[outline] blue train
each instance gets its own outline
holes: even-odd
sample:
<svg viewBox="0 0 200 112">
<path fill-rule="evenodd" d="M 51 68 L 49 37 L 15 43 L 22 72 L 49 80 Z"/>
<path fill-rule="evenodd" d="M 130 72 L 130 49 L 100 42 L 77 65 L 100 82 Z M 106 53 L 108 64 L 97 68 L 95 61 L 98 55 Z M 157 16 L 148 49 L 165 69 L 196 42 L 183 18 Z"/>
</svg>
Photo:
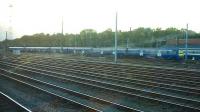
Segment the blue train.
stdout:
<svg viewBox="0 0 200 112">
<path fill-rule="evenodd" d="M 185 48 L 180 48 L 174 47 L 172 48 L 128 48 L 130 49 L 124 48 L 118 48 L 117 53 L 119 57 L 127 56 L 130 57 L 152 57 L 170 59 L 177 59 L 175 60 L 183 59 L 185 55 Z M 12 52 L 16 54 L 20 54 L 20 52 L 44 52 L 63 53 L 69 53 L 80 54 L 98 56 L 107 55 L 111 55 L 115 54 L 114 49 L 115 48 L 100 48 L 82 47 L 9 47 L 9 48 Z M 188 59 L 196 60 L 200 60 L 200 48 L 188 48 Z"/>
</svg>

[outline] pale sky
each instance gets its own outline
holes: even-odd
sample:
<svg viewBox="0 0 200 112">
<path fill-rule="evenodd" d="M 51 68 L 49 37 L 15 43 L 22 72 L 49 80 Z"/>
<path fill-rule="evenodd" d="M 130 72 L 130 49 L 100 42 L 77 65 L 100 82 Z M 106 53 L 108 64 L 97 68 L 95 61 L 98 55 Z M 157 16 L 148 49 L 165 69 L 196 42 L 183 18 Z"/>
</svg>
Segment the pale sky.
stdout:
<svg viewBox="0 0 200 112">
<path fill-rule="evenodd" d="M 61 32 L 61 24 L 62 16 L 64 19 L 64 33 L 78 33 L 82 30 L 88 28 L 94 29 L 99 32 L 106 30 L 108 28 L 112 28 L 114 31 L 115 25 L 115 13 L 118 12 L 118 29 L 123 31 L 127 31 L 131 26 L 133 30 L 134 29 L 140 27 L 149 27 L 153 28 L 160 27 L 164 29 L 168 27 L 185 28 L 186 24 L 189 23 L 189 29 L 200 33 L 200 13 L 199 15 L 200 7 L 199 8 L 200 0 L 0 0 L 0 40 L 2 40 L 5 31 L 9 29 L 10 25 L 15 33 L 13 38 L 19 37 L 26 34 L 30 35 L 36 33 L 49 33 L 51 34 Z M 13 7 L 8 9 L 9 2 L 12 3 Z M 11 26 L 8 19 L 11 14 Z"/>
</svg>

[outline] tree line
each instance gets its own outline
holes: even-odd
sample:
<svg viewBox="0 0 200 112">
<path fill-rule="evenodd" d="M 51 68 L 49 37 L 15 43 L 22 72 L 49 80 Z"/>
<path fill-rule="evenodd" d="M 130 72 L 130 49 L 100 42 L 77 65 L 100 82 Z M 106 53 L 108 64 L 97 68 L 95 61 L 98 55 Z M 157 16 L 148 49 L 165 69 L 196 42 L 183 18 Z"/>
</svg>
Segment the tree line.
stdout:
<svg viewBox="0 0 200 112">
<path fill-rule="evenodd" d="M 37 33 L 39 34 L 29 35 L 25 35 L 20 38 L 19 38 L 12 40 L 5 40 L 1 42 L 1 46 L 2 45 L 6 43 L 8 46 L 33 47 L 84 47 L 96 47 L 94 48 L 103 47 L 113 47 L 114 45 L 114 40 L 115 32 L 110 29 L 108 29 L 102 32 L 97 33 L 94 29 L 84 29 L 78 34 L 63 34 L 59 33 L 50 35 L 51 34 Z M 130 31 L 118 31 L 118 46 L 121 47 L 126 47 L 128 43 L 129 48 L 130 47 L 153 47 L 164 46 L 166 43 L 167 39 L 179 39 L 184 38 L 185 31 L 183 29 L 169 28 L 163 30 L 159 28 L 154 29 L 141 27 Z M 189 31 L 189 38 L 200 38 L 200 33 L 197 33 L 193 31 Z"/>
</svg>

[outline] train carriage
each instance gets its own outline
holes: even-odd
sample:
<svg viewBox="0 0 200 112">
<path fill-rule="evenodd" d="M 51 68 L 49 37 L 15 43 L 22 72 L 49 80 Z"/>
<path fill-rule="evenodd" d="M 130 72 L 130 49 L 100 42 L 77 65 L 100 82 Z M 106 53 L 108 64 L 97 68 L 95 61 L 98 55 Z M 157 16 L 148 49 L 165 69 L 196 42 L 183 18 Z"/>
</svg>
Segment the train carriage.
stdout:
<svg viewBox="0 0 200 112">
<path fill-rule="evenodd" d="M 183 59 L 185 56 L 185 48 L 181 48 L 173 47 L 175 48 L 170 47 L 172 48 L 129 48 L 131 49 L 119 48 L 117 52 L 117 53 L 119 57 L 127 56 L 132 57 L 153 57 L 157 58 L 174 59 L 178 59 L 176 60 Z M 13 51 L 15 50 L 19 50 L 22 52 L 43 52 L 62 53 L 70 53 L 86 55 L 98 56 L 107 55 L 113 55 L 114 53 L 114 49 L 112 48 L 101 48 L 83 47 L 9 47 L 9 49 Z M 200 58 L 200 48 L 188 48 L 188 58 L 194 60 L 199 60 Z"/>
</svg>

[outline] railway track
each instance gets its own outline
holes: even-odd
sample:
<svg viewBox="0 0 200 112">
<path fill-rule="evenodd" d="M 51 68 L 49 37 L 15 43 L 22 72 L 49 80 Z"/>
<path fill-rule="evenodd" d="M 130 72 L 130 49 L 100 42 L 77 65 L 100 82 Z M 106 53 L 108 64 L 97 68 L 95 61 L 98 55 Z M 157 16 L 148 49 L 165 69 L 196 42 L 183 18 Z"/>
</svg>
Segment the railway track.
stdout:
<svg viewBox="0 0 200 112">
<path fill-rule="evenodd" d="M 104 74 L 100 75 L 92 75 L 86 74 L 79 72 L 80 73 L 76 74 L 76 77 L 85 78 L 91 78 L 95 80 L 95 79 L 99 79 L 101 81 L 105 81 L 113 83 L 120 83 L 124 82 L 125 83 L 124 86 L 130 87 L 132 86 L 145 87 L 145 89 L 150 88 L 155 90 L 155 87 L 158 87 L 160 91 L 161 90 L 163 89 L 167 92 L 168 91 L 174 92 L 174 90 L 178 92 L 187 93 L 199 93 L 199 92 L 196 88 L 196 90 L 191 88 L 183 87 L 176 86 L 168 84 L 158 83 L 148 81 L 144 81 L 135 79 L 130 79 L 122 78 L 114 76 L 102 75 Z M 24 67 L 27 69 L 32 69 L 31 67 L 23 66 Z M 47 72 L 48 74 L 48 71 L 44 71 L 44 68 L 42 71 L 40 68 L 41 73 L 42 72 Z M 4 63 L 8 65 L 10 64 L 8 63 Z M 40 69 L 35 69 L 38 71 Z M 66 72 L 69 73 L 71 74 L 72 73 L 70 72 Z M 16 66 L 20 66 L 18 65 L 13 65 Z M 51 70 L 53 70 L 52 67 Z M 58 71 L 61 72 L 61 70 Z M 52 73 L 54 73 L 53 71 Z M 73 75 L 69 75 L 71 76 Z"/>
<path fill-rule="evenodd" d="M 59 67 L 72 68 L 76 68 L 81 66 L 80 70 L 84 71 L 85 70 L 95 72 L 93 71 L 99 70 L 99 72 L 105 74 L 105 73 L 120 74 L 124 74 L 126 71 L 126 76 L 131 75 L 134 73 L 135 75 L 138 74 L 141 76 L 140 74 L 147 75 L 145 76 L 150 76 L 160 78 L 170 78 L 172 81 L 173 79 L 176 80 L 173 78 L 179 79 L 179 81 L 186 79 L 186 78 L 192 81 L 198 81 L 200 77 L 199 78 L 197 74 L 193 74 L 190 73 L 186 75 L 183 74 L 187 74 L 183 72 L 179 72 L 173 71 L 175 72 L 168 73 L 168 71 L 164 70 L 161 71 L 161 70 L 156 71 L 154 68 L 154 70 L 144 69 L 139 69 L 139 70 L 135 68 L 135 70 L 130 69 L 132 68 L 126 70 L 125 67 L 122 71 L 120 68 L 116 69 L 116 67 L 114 67 L 106 65 L 95 65 L 94 63 L 90 64 L 84 63 L 62 63 L 65 61 L 59 62 L 57 61 L 56 63 L 52 61 L 50 61 L 43 63 L 45 64 L 57 66 L 59 63 Z M 36 60 L 39 62 L 41 62 L 41 60 Z M 104 69 L 102 72 L 101 69 L 104 68 Z M 194 76 L 196 75 L 196 77 Z M 174 75 L 175 74 L 177 75 Z"/>
<path fill-rule="evenodd" d="M 106 90 L 106 93 L 109 93 L 109 89 Z M 99 92 L 98 93 L 102 92 L 103 90 L 98 90 Z M 69 79 L 68 82 L 65 81 L 65 85 L 66 83 L 69 83 Z M 48 80 L 49 82 L 52 82 L 52 81 L 50 81 L 49 77 Z M 113 92 L 112 95 L 114 95 L 117 94 L 115 93 L 115 94 Z M 121 95 L 116 95 L 122 97 L 122 94 Z M 59 83 L 59 85 L 63 85 L 63 84 Z M 89 85 L 87 85 L 87 88 L 89 88 Z M 97 90 L 93 89 L 93 91 L 97 91 Z M 173 105 L 169 107 L 173 108 Z M 41 77 L 41 75 L 37 77 Z M 54 81 L 55 81 L 55 77 L 54 77 Z M 91 91 L 91 90 L 87 90 L 87 91 Z M 106 99 L 110 99 L 108 97 Z M 130 101 L 130 99 L 126 101 Z M 157 111 L 158 111 L 158 107 L 157 107 Z M 159 111 L 163 111 L 163 110 L 159 110 Z M 1 70 L 1 72 L 4 72 Z M 83 86 L 83 85 L 80 85 L 80 86 Z M 105 94 L 105 91 L 104 91 L 104 94 Z M 95 94 L 98 94 L 95 92 Z M 90 93 L 87 93 L 87 94 L 90 94 Z M 103 95 L 103 93 L 100 94 Z M 81 84 L 83 84 L 82 82 Z M 115 91 L 116 93 L 117 91 Z M 111 98 L 112 96 L 110 96 Z M 47 78 L 47 77 L 44 77 Z M 116 98 L 119 99 L 119 98 Z M 161 104 L 158 104 L 161 105 Z M 54 83 L 54 84 L 56 84 Z M 125 98 L 123 97 L 123 98 Z M 152 110 L 151 108 L 150 108 Z M 29 73 L 30 74 L 30 73 Z M 32 74 L 33 75 L 33 74 Z M 29 76 L 30 77 L 30 76 Z M 27 79 L 26 79 L 27 80 Z M 44 80 L 44 79 L 43 79 Z M 60 80 L 61 81 L 61 80 Z M 63 82 L 63 81 L 62 81 Z M 97 86 L 96 87 L 97 87 Z M 85 88 L 85 87 L 84 87 Z M 105 96 L 104 96 L 105 97 Z M 133 97 L 133 96 L 132 96 Z M 133 98 L 132 98 L 133 99 Z M 143 103 L 144 104 L 144 103 Z M 147 106 L 147 105 L 146 105 Z M 166 106 L 166 105 L 165 106 Z M 147 107 L 146 107 L 147 108 Z M 186 108 L 187 109 L 187 108 Z M 154 111 L 155 111 L 155 110 Z"/>
<path fill-rule="evenodd" d="M 69 70 L 76 71 L 76 72 L 80 72 L 81 73 L 81 72 L 84 72 L 85 70 L 75 70 L 75 69 L 81 69 L 77 67 L 75 69 L 68 69 L 69 67 L 68 68 L 66 67 L 64 70 L 68 70 L 69 71 Z M 130 81 L 130 78 L 133 78 L 133 76 L 132 77 L 130 76 L 130 77 L 128 77 L 126 76 L 126 77 L 123 77 L 120 75 L 121 77 L 126 79 L 129 78 Z M 56 65 L 57 68 L 60 68 L 63 69 L 65 66 L 58 67 L 59 65 Z M 86 71 L 85 74 L 91 74 L 91 72 Z M 98 73 L 98 74 L 97 73 L 93 73 L 93 74 L 97 74 L 98 75 L 104 74 L 102 73 L 100 74 Z M 126 73 L 125 72 L 121 74 L 129 74 L 127 72 Z M 45 67 L 47 64 L 45 64 L 43 63 Z M 193 88 L 193 86 L 190 86 L 190 88 Z M 48 63 L 48 65 L 52 65 Z M 178 77 L 175 75 L 175 77 Z M 61 67 L 63 67 L 63 68 L 61 68 Z M 167 77 L 167 75 L 165 77 Z M 185 82 L 187 82 L 186 80 Z M 172 86 L 174 86 L 171 84 Z M 110 72 L 107 72 L 110 73 Z M 135 80 L 132 80 L 135 81 Z M 175 85 L 178 86 L 178 85 Z M 37 65 L 36 65 L 37 66 Z M 86 66 L 86 65 L 85 65 Z M 67 69 L 66 69 L 67 68 Z M 98 69 L 97 70 L 98 70 Z M 98 72 L 99 72 L 99 71 Z M 116 75 L 116 74 L 115 74 Z M 142 76 L 142 75 L 141 75 Z M 115 77 L 114 77 L 115 78 Z M 183 82 L 183 81 L 182 81 Z M 191 82 L 191 81 L 190 81 Z M 195 81 L 194 81 L 195 82 Z M 163 82 L 162 82 L 163 83 Z"/>
<path fill-rule="evenodd" d="M 193 88 L 193 86 L 191 86 L 190 88 Z M 84 70 L 81 70 L 81 71 L 84 71 Z M 63 65 L 62 67 L 64 67 Z M 80 72 L 80 70 L 78 72 Z M 88 72 L 86 72 L 88 74 Z M 126 74 L 128 74 L 127 72 Z M 177 76 L 175 76 L 176 78 Z M 76 69 L 77 69 L 77 66 Z M 198 85 L 197 86 L 198 87 Z M 79 69 L 79 68 L 78 68 Z M 70 70 L 71 70 L 71 69 Z M 98 69 L 97 69 L 98 70 Z M 90 72 L 89 72 L 90 73 Z M 110 73 L 110 72 L 109 72 Z M 94 74 L 94 73 L 93 73 Z M 196 78 L 196 77 L 195 78 Z M 197 80 L 198 81 L 198 80 Z M 186 82 L 187 82 L 187 81 Z M 190 81 L 191 82 L 191 81 Z M 195 82 L 195 81 L 194 82 Z M 178 85 L 177 85 L 178 86 Z"/>
<path fill-rule="evenodd" d="M 187 82 L 187 81 L 189 78 L 188 77 L 184 77 L 184 74 L 183 75 L 184 78 L 183 79 L 185 78 L 186 80 L 183 80 L 182 82 Z M 193 82 L 195 82 L 195 80 L 198 80 L 198 77 L 192 78 L 195 79 L 195 80 L 192 80 Z M 175 77 L 178 77 L 174 73 Z M 66 67 L 66 66 L 64 66 L 62 65 L 62 67 Z M 48 66 L 50 63 L 48 63 Z M 84 67 L 81 67 L 85 69 Z M 66 69 L 66 70 L 69 70 L 69 69 Z M 81 70 L 81 71 L 84 71 L 84 70 Z M 108 73 L 111 73 L 111 72 L 108 72 Z M 128 72 L 125 73 L 128 74 Z M 69 67 L 68 65 L 67 67 Z M 72 68 L 72 66 L 70 66 Z M 81 69 L 80 67 L 79 69 Z M 96 69 L 97 71 L 98 69 Z M 80 72 L 80 70 L 78 72 Z M 88 73 L 87 71 L 86 73 Z M 123 72 L 121 74 L 123 74 Z M 167 75 L 165 77 L 167 77 Z M 193 85 L 191 87 L 193 87 Z M 55 65 L 58 66 L 58 65 Z M 75 67 L 78 68 L 78 67 Z M 105 71 L 105 68 L 104 71 Z M 189 82 L 190 83 L 191 81 Z M 196 84 L 193 84 L 196 85 Z M 198 87 L 198 84 L 197 87 Z M 52 63 L 52 62 L 51 62 Z M 44 64 L 44 63 L 43 64 Z M 47 64 L 47 63 L 46 63 Z M 84 65 L 83 66 L 84 66 Z M 110 69 L 110 68 L 109 68 Z M 71 69 L 70 70 L 71 70 Z M 99 72 L 99 71 L 98 71 Z M 90 72 L 89 72 L 90 73 Z M 155 73 L 156 74 L 156 73 Z M 116 75 L 116 74 L 115 75 Z M 149 75 L 149 74 L 148 75 Z M 155 76 L 154 77 L 155 77 Z M 129 78 L 129 77 L 128 77 Z M 131 77 L 130 77 L 131 78 Z M 191 80 L 191 79 L 190 79 Z"/>
<path fill-rule="evenodd" d="M 114 103 L 103 100 L 98 98 L 92 97 L 88 95 L 81 94 L 80 92 L 73 91 L 69 89 L 64 88 L 60 86 L 55 85 L 44 81 L 39 80 L 29 77 L 19 74 L 12 72 L 11 72 L 1 69 L 1 72 L 3 72 L 7 74 L 7 77 L 11 77 L 18 80 L 22 81 L 26 83 L 34 86 L 37 87 L 41 88 L 43 90 L 47 91 L 56 95 L 56 96 L 60 96 L 65 99 L 67 99 L 74 102 L 80 102 L 80 104 L 85 106 L 86 107 L 90 108 L 96 111 L 102 111 L 104 109 L 106 112 L 110 110 L 121 112 L 125 112 L 130 111 L 135 112 L 139 112 L 139 111 L 123 106 L 118 104 L 114 104 Z"/>
<path fill-rule="evenodd" d="M 194 69 L 198 70 L 199 66 L 200 68 L 200 63 L 197 61 L 195 61 L 191 60 L 186 62 L 174 60 L 170 60 L 154 58 L 145 58 L 139 57 L 136 57 L 132 58 L 118 58 L 118 62 L 132 65 L 132 64 L 136 65 L 145 66 L 143 65 L 149 66 L 166 67 L 174 68 L 179 69 L 180 69 L 184 68 L 189 70 L 190 69 Z M 45 57 L 48 56 L 52 57 L 52 56 L 56 58 L 62 58 L 62 59 L 67 57 L 67 59 L 71 59 L 69 58 L 73 57 L 72 59 L 84 60 L 91 61 L 107 62 L 113 62 L 113 57 L 91 57 L 79 55 L 63 54 L 47 54 L 49 55 L 43 54 Z M 41 54 L 35 54 L 35 55 L 36 56 Z M 29 55 L 29 53 L 26 54 Z M 31 53 L 30 55 L 32 55 Z"/>
<path fill-rule="evenodd" d="M 22 112 L 31 112 L 31 111 L 22 105 L 17 102 L 18 101 L 13 100 L 13 99 L 2 92 L 0 92 L 0 108 L 1 112 L 11 112 L 15 111 Z"/>
<path fill-rule="evenodd" d="M 194 84 L 198 84 L 198 80 L 193 80 L 192 84 L 187 83 L 181 82 L 180 79 L 171 81 L 179 81 L 181 83 L 171 84 L 167 80 L 170 80 L 170 78 L 166 78 L 161 79 L 153 77 L 158 80 L 147 79 L 149 78 L 142 79 L 138 77 L 130 77 L 134 71 L 130 71 L 126 70 L 118 73 L 113 71 L 120 69 L 120 67 L 113 69 L 115 65 L 112 66 L 110 65 L 105 66 L 104 64 L 98 63 L 82 62 L 70 61 L 58 59 L 44 58 L 38 56 L 34 57 L 25 56 L 23 57 L 9 57 L 6 61 L 1 59 L 0 68 L 3 77 L 9 78 L 16 81 L 17 80 L 29 85 L 40 88 L 44 90 L 69 100 L 84 107 L 89 107 L 89 109 L 94 109 L 96 111 L 109 111 L 113 110 L 120 111 L 139 111 L 168 112 L 177 111 L 181 112 L 200 111 L 199 85 L 193 86 Z M 148 73 L 150 74 L 140 75 L 138 71 L 138 73 L 141 77 L 145 77 L 145 75 L 150 75 L 155 72 Z M 131 75 L 128 78 L 125 74 Z M 191 76 L 190 79 L 196 79 Z M 162 82 L 166 79 L 167 82 Z M 70 93 L 71 97 L 68 96 Z M 101 70 L 105 72 L 101 72 Z"/>
<path fill-rule="evenodd" d="M 199 87 L 199 83 L 198 80 L 200 79 L 199 74 L 190 72 L 190 74 L 189 74 L 182 72 L 182 75 L 176 74 L 176 71 L 175 71 L 170 74 L 165 74 L 166 70 L 160 71 L 158 72 L 160 73 L 154 72 L 149 72 L 148 69 L 131 70 L 131 67 L 129 72 L 129 70 L 120 71 L 120 68 L 116 69 L 116 67 L 108 67 L 105 65 L 95 65 L 93 62 L 90 66 L 90 63 L 86 64 L 87 63 L 75 63 L 77 62 L 64 63 L 64 61 L 60 62 L 61 61 L 57 62 L 56 60 L 50 61 L 40 61 L 45 59 L 37 60 L 39 59 L 34 60 L 34 59 L 30 62 L 25 61 L 27 62 L 24 64 L 32 63 L 33 65 L 34 61 L 41 63 L 45 66 L 50 65 L 58 67 L 62 69 L 63 68 L 66 70 L 74 70 L 78 71 L 79 72 L 83 72 L 85 71 L 86 73 L 95 72 L 98 70 L 98 73 L 105 74 L 111 74 L 123 77 L 132 78 L 139 78 L 143 80 L 147 80 L 151 79 L 151 80 L 160 82 L 171 83 L 175 85 L 179 85 L 193 87 Z M 80 70 L 76 70 L 77 68 Z M 104 68 L 103 69 L 103 70 L 100 69 Z M 76 64 L 73 64 L 74 63 Z M 155 72 L 155 69 L 154 70 Z"/>
<path fill-rule="evenodd" d="M 84 111 L 96 112 L 97 110 L 87 107 L 71 100 L 67 99 L 63 97 L 52 93 L 48 91 L 42 89 L 38 87 L 22 81 L 12 77 L 6 75 L 1 73 L 0 76 L 1 76 L 0 80 L 1 86 L 0 84 L 0 89 L 3 90 L 4 93 L 10 95 L 10 97 L 14 98 L 14 99 L 18 100 L 19 103 L 22 104 L 27 108 L 32 111 L 55 111 L 55 110 L 59 111 L 63 111 L 63 110 L 75 112 L 83 110 Z"/>
<path fill-rule="evenodd" d="M 59 58 L 60 57 L 56 57 L 56 60 L 65 61 L 76 62 L 77 60 L 82 63 L 87 62 L 85 63 L 90 62 L 90 64 L 98 62 L 99 63 L 101 63 L 101 65 L 106 65 L 104 66 L 111 65 L 116 65 L 117 68 L 124 68 L 120 70 L 123 70 L 129 68 L 134 68 L 134 67 L 138 69 L 154 70 L 158 71 L 158 70 L 162 69 L 160 70 L 165 70 L 166 73 L 168 71 L 170 74 L 171 72 L 171 70 L 176 71 L 178 71 L 175 73 L 179 73 L 181 74 L 182 72 L 186 72 L 188 73 L 193 72 L 200 73 L 200 71 L 195 69 L 180 68 L 164 67 L 166 66 L 162 67 L 162 65 L 168 64 L 166 63 L 161 63 L 163 64 L 159 67 L 160 66 L 149 65 L 149 64 L 144 62 L 144 63 L 137 64 L 138 63 L 136 60 L 136 65 L 134 62 L 134 64 L 130 64 L 122 63 L 118 64 L 108 63 L 109 61 L 105 63 L 104 61 L 100 60 L 99 59 L 95 60 L 94 58 L 84 59 L 85 57 L 84 58 L 80 58 L 80 59 L 76 57 L 76 58 L 67 57 L 67 60 L 65 60 L 65 57 Z M 52 58 L 54 57 L 49 57 L 52 55 L 48 55 L 46 56 L 45 54 L 44 58 L 47 59 L 55 60 Z M 22 57 L 24 58 L 33 57 L 29 55 L 26 55 Z M 41 59 L 41 55 L 34 55 L 34 57 L 40 57 Z M 154 61 L 155 64 L 158 62 Z M 198 65 L 193 65 L 195 66 L 199 65 L 197 64 Z M 173 66 L 173 64 L 170 65 Z M 22 58 L 21 56 L 20 58 Z M 180 66 L 180 63 L 179 64 Z"/>
</svg>

